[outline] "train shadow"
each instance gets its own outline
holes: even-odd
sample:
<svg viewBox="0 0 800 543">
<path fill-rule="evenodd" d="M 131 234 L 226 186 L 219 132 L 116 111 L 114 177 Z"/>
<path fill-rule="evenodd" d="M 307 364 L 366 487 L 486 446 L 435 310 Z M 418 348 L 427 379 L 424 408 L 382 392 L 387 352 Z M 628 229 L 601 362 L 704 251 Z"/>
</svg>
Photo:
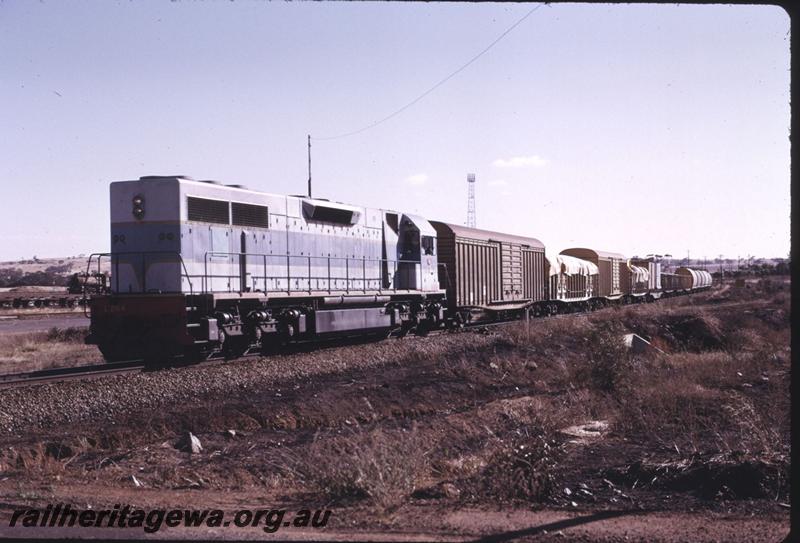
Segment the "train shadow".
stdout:
<svg viewBox="0 0 800 543">
<path fill-rule="evenodd" d="M 389 337 L 386 333 L 377 333 L 360 336 L 348 336 L 328 338 L 305 342 L 290 343 L 283 345 L 278 344 L 270 345 L 262 349 L 259 355 L 262 356 L 277 357 L 301 353 L 306 353 L 323 349 L 335 348 L 345 346 L 370 344 L 382 342 Z"/>
<path fill-rule="evenodd" d="M 642 514 L 648 512 L 645 510 L 608 510 L 587 515 L 574 517 L 558 521 L 522 529 L 506 531 L 482 537 L 473 541 L 473 543 L 500 543 L 508 541 L 512 541 L 516 539 L 544 534 L 594 522 L 630 515 Z"/>
</svg>

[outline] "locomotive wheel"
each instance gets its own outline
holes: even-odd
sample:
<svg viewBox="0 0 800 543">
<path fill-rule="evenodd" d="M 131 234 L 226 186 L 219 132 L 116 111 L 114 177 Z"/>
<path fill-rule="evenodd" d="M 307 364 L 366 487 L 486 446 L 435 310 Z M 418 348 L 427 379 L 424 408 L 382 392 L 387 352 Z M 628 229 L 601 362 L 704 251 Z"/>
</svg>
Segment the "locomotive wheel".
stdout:
<svg viewBox="0 0 800 543">
<path fill-rule="evenodd" d="M 424 336 L 428 335 L 428 334 L 431 329 L 431 325 L 427 320 L 423 320 L 418 323 L 414 329 L 415 335 L 420 336 Z"/>
<path fill-rule="evenodd" d="M 203 349 L 196 347 L 187 347 L 181 356 L 174 359 L 173 358 L 172 365 L 179 366 L 192 365 L 206 360 L 209 357 Z"/>
</svg>

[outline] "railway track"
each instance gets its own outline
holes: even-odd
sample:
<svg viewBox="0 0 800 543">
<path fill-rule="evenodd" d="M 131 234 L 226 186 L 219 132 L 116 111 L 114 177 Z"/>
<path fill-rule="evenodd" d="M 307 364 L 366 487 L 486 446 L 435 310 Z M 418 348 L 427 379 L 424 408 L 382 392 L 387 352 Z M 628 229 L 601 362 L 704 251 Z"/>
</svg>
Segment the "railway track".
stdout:
<svg viewBox="0 0 800 543">
<path fill-rule="evenodd" d="M 142 360 L 133 360 L 120 362 L 50 369 L 24 373 L 0 375 L 0 388 L 8 386 L 23 386 L 78 379 L 110 376 L 146 370 L 146 366 Z M 399 338 L 391 335 L 357 336 L 340 338 L 333 340 L 303 342 L 292 344 L 274 353 L 251 353 L 228 359 L 220 356 L 190 365 L 196 367 L 218 363 L 227 363 L 275 354 L 289 354 L 327 348 L 334 348 L 347 345 L 372 341 L 380 341 L 390 337 Z M 524 318 L 493 322 L 483 322 L 465 325 L 462 332 L 485 333 L 489 329 L 527 322 Z M 579 311 L 542 317 L 530 318 L 531 323 L 541 319 L 562 319 L 594 313 L 612 310 L 612 306 L 591 311 Z M 766 303 L 762 300 L 750 300 L 714 304 L 716 308 L 727 307 L 757 306 Z M 409 334 L 406 338 L 418 338 L 422 340 L 427 336 L 435 336 L 452 332 L 448 330 L 432 330 L 420 336 Z M 164 367 L 180 367 L 182 364 L 173 364 Z"/>
<path fill-rule="evenodd" d="M 30 372 L 4 375 L 0 375 L 0 387 L 6 387 L 57 382 L 74 379 L 80 379 L 113 375 L 128 373 L 143 370 L 146 366 L 140 361 L 124 361 L 126 362 L 107 363 L 85 366 L 78 366 L 63 368 L 55 368 Z"/>
<path fill-rule="evenodd" d="M 0 387 L 24 386 L 89 378 L 103 377 L 143 371 L 147 368 L 143 360 L 128 361 L 62 368 L 55 368 L 15 374 L 0 375 Z M 424 340 L 426 338 L 455 332 L 441 329 L 429 331 L 422 335 L 411 334 L 404 336 L 389 335 L 357 336 L 340 338 L 321 341 L 311 341 L 294 343 L 272 353 L 251 353 L 227 359 L 219 356 L 191 364 L 195 368 L 218 363 L 228 363 L 277 354 L 290 354 L 328 348 L 335 348 L 348 345 L 382 341 L 390 338 L 407 340 L 412 339 Z M 526 321 L 514 319 L 500 322 L 486 322 L 467 325 L 461 332 L 485 333 L 489 329 Z M 570 317 L 578 313 L 545 317 L 553 319 Z M 161 369 L 181 367 L 180 362 L 165 366 Z"/>
</svg>

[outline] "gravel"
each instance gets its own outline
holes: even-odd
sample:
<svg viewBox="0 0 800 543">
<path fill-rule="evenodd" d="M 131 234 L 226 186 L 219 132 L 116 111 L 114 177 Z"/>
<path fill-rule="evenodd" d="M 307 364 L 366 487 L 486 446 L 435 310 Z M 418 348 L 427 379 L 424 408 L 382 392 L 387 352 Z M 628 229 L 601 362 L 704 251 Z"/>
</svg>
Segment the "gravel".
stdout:
<svg viewBox="0 0 800 543">
<path fill-rule="evenodd" d="M 316 376 L 356 369 L 366 369 L 401 363 L 413 358 L 428 360 L 453 352 L 484 348 L 494 340 L 492 336 L 463 333 L 439 335 L 423 338 L 391 339 L 376 343 L 319 349 L 309 353 L 296 353 L 139 373 L 131 373 L 99 378 L 58 382 L 5 389 L 0 389 L 0 435 L 18 435 L 24 431 L 58 428 L 61 424 L 81 422 L 112 423 L 121 416 L 159 410 L 169 406 L 194 404 L 205 400 L 241 396 L 249 391 L 256 393 L 272 387 L 277 389 L 289 382 L 310 379 Z"/>
</svg>

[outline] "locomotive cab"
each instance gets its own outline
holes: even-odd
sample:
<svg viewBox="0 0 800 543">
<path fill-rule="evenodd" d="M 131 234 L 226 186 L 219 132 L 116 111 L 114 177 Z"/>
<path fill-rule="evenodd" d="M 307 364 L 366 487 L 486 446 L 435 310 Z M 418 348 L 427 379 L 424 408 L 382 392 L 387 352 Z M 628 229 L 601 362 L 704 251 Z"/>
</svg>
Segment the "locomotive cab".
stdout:
<svg viewBox="0 0 800 543">
<path fill-rule="evenodd" d="M 421 217 L 414 215 L 404 214 L 400 223 L 400 236 L 398 248 L 399 256 L 398 287 L 402 289 L 426 291 L 435 291 L 439 289 L 439 285 L 437 267 L 436 232 L 429 222 Z"/>
</svg>

